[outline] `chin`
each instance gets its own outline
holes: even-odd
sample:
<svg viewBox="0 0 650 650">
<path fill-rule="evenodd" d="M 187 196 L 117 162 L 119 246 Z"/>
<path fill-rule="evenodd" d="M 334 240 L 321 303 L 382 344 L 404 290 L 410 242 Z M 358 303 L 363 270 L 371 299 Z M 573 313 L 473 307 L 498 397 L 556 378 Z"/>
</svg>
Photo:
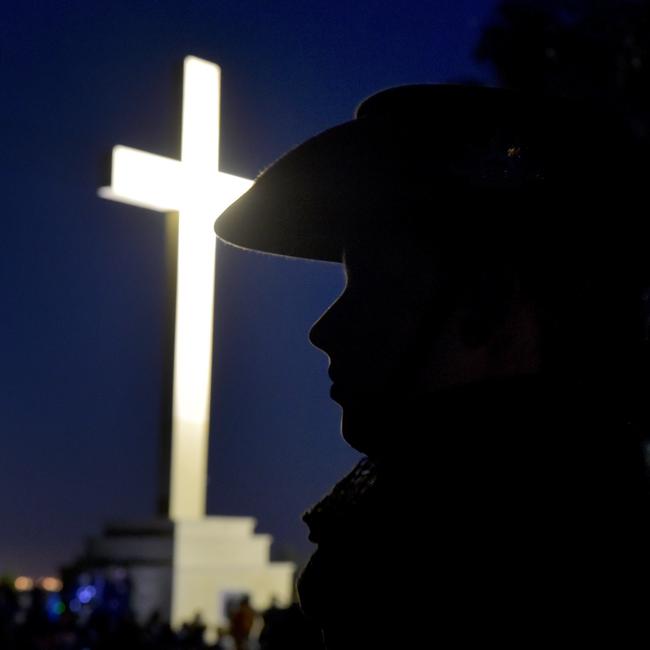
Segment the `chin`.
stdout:
<svg viewBox="0 0 650 650">
<path fill-rule="evenodd" d="M 405 449 L 406 439 L 412 439 L 411 431 L 418 426 L 419 405 L 425 393 L 418 391 L 408 392 L 401 386 L 400 389 L 386 390 L 369 393 L 346 394 L 337 391 L 338 402 L 342 408 L 341 435 L 350 446 L 371 458 L 390 455 L 400 449 Z"/>
<path fill-rule="evenodd" d="M 360 423 L 356 422 L 354 418 L 347 414 L 344 407 L 341 419 L 341 434 L 343 438 L 351 447 L 364 454 L 369 455 L 370 451 L 370 447 L 368 439 L 369 433 L 365 427 L 360 426 Z"/>
<path fill-rule="evenodd" d="M 358 405 L 354 407 L 344 406 L 341 421 L 341 434 L 344 440 L 352 447 L 363 454 L 371 458 L 376 457 L 383 445 L 382 441 L 390 440 L 392 436 L 398 434 L 395 416 L 385 409 L 385 403 L 381 399 L 377 399 L 365 408 Z"/>
</svg>

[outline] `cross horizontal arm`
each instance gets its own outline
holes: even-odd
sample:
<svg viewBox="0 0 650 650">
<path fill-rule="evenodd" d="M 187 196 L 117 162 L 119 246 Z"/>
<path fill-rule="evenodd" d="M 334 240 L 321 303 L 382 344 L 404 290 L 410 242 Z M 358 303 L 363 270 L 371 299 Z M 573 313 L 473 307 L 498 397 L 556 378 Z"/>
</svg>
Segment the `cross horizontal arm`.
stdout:
<svg viewBox="0 0 650 650">
<path fill-rule="evenodd" d="M 218 172 L 207 177 L 193 170 L 185 168 L 185 164 L 179 161 L 117 144 L 113 149 L 111 187 L 101 187 L 98 192 L 100 197 L 163 212 L 177 211 L 189 208 L 194 209 L 208 210 L 212 221 L 231 204 L 253 185 L 251 180 L 222 172 Z M 210 225 L 209 232 L 213 232 Z"/>
<path fill-rule="evenodd" d="M 163 212 L 175 211 L 181 207 L 184 190 L 184 180 L 180 161 L 153 154 L 121 145 L 113 147 L 112 158 L 111 187 L 101 187 L 98 192 L 101 197 Z"/>
</svg>

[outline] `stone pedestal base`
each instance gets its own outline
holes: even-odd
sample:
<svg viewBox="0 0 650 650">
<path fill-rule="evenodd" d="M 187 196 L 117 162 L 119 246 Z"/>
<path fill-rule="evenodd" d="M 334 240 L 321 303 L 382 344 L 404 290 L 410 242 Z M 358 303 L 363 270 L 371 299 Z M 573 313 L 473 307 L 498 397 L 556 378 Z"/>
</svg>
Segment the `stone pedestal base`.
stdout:
<svg viewBox="0 0 650 650">
<path fill-rule="evenodd" d="M 294 565 L 288 562 L 270 563 L 270 547 L 272 540 L 271 535 L 255 534 L 255 519 L 242 517 L 215 517 L 191 521 L 179 521 L 175 523 L 172 603 L 171 619 L 172 625 L 177 626 L 192 618 L 199 611 L 207 625 L 226 625 L 228 601 L 248 594 L 252 607 L 259 611 L 268 608 L 274 598 L 280 603 L 287 605 L 292 601 Z"/>
<path fill-rule="evenodd" d="M 256 534 L 254 518 L 210 516 L 203 519 L 172 522 L 158 521 L 108 526 L 103 536 L 89 540 L 86 556 L 81 563 L 85 571 L 98 575 L 107 575 L 117 569 L 126 571 L 131 584 L 131 607 L 139 622 L 144 623 L 156 610 L 176 628 L 199 614 L 208 627 L 227 626 L 227 610 L 232 601 L 244 595 L 249 596 L 252 606 L 259 611 L 267 608 L 274 598 L 280 606 L 292 602 L 294 566 L 291 562 L 274 563 L 270 561 L 271 535 Z"/>
</svg>

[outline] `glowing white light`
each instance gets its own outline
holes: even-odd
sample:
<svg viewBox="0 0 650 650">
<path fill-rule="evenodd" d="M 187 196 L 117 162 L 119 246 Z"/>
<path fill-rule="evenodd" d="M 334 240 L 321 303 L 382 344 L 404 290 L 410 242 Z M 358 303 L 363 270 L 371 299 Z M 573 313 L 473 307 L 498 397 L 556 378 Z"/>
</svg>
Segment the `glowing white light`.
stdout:
<svg viewBox="0 0 650 650">
<path fill-rule="evenodd" d="M 193 57 L 185 57 L 184 69 L 181 161 L 177 161 L 123 146 L 113 147 L 111 187 L 99 189 L 100 196 L 163 212 L 179 211 L 176 323 L 175 337 L 170 504 L 171 519 L 200 518 L 205 514 L 213 326 L 214 275 L 216 248 L 213 226 L 215 219 L 253 184 L 251 180 L 219 172 L 220 68 L 215 64 Z"/>
</svg>

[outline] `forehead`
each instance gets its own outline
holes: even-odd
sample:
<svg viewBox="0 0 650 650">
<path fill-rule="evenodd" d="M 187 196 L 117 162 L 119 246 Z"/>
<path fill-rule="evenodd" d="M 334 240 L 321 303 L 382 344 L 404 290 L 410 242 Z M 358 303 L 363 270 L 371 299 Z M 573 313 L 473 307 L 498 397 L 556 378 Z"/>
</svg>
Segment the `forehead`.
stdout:
<svg viewBox="0 0 650 650">
<path fill-rule="evenodd" d="M 437 256 L 434 251 L 434 247 L 428 243 L 418 242 L 403 234 L 383 232 L 375 232 L 351 239 L 344 243 L 342 257 L 348 281 L 373 281 L 383 284 L 398 283 L 402 284 L 413 283 L 428 283 L 436 277 Z"/>
</svg>

